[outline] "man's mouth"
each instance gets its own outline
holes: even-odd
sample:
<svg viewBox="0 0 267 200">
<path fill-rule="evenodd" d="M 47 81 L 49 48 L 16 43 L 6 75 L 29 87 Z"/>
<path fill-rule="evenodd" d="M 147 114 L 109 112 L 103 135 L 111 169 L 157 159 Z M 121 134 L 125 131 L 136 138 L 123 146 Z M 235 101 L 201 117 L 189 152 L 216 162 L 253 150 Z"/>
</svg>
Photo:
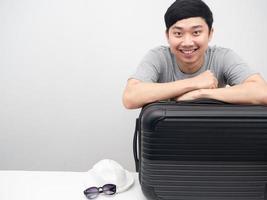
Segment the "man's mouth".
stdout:
<svg viewBox="0 0 267 200">
<path fill-rule="evenodd" d="M 187 56 L 189 56 L 193 54 L 194 52 L 198 50 L 198 48 L 193 48 L 195 49 L 179 49 L 179 51 Z"/>
</svg>

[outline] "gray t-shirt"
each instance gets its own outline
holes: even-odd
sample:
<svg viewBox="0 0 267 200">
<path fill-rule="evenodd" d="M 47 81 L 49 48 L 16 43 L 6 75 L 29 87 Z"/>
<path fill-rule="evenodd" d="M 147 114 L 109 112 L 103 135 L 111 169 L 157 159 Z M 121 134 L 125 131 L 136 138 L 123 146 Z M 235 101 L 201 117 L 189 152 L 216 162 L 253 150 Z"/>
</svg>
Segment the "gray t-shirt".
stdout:
<svg viewBox="0 0 267 200">
<path fill-rule="evenodd" d="M 249 66 L 235 53 L 230 49 L 214 46 L 208 48 L 205 54 L 205 58 L 204 65 L 196 72 L 192 74 L 187 74 L 182 72 L 177 64 L 175 56 L 171 53 L 170 48 L 166 46 L 161 46 L 153 49 L 148 52 L 142 60 L 137 68 L 136 72 L 130 78 L 138 79 L 144 82 L 155 82 L 162 83 L 194 77 L 207 70 L 209 70 L 213 72 L 218 81 L 218 86 L 223 87 L 226 85 L 233 85 L 240 84 L 250 76 L 256 73 L 256 72 L 249 68 Z"/>
</svg>

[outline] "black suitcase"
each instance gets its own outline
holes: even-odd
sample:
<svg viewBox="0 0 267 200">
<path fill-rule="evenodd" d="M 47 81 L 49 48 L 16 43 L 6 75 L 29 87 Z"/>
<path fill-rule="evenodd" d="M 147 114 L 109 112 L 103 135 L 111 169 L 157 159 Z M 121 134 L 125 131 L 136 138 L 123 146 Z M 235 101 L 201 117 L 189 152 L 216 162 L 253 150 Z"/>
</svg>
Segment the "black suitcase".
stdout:
<svg viewBox="0 0 267 200">
<path fill-rule="evenodd" d="M 207 102 L 162 102 L 149 104 L 142 109 L 139 117 L 136 122 L 136 129 L 133 144 L 136 169 L 139 173 L 139 179 L 143 193 L 150 200 L 267 200 L 267 107 L 263 106 L 238 105 L 226 104 L 220 102 L 207 100 Z"/>
</svg>

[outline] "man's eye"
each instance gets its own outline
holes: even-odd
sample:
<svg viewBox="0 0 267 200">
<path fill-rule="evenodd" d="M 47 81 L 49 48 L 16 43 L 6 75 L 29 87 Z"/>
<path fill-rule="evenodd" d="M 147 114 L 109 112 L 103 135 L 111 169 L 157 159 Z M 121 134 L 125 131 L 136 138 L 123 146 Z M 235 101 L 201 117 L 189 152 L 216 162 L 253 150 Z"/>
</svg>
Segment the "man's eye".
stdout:
<svg viewBox="0 0 267 200">
<path fill-rule="evenodd" d="M 197 36 L 201 34 L 201 31 L 194 31 L 193 34 L 195 36 Z"/>
<path fill-rule="evenodd" d="M 182 35 L 182 33 L 180 32 L 174 32 L 174 35 L 177 37 L 181 37 Z"/>
</svg>

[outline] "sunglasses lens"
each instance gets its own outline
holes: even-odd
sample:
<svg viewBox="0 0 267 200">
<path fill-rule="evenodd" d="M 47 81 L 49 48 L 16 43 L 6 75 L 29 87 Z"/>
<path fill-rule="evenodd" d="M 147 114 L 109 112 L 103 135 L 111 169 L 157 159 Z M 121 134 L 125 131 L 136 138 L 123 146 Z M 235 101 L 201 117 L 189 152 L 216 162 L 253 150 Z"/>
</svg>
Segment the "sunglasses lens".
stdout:
<svg viewBox="0 0 267 200">
<path fill-rule="evenodd" d="M 99 193 L 98 188 L 96 187 L 91 187 L 87 189 L 84 191 L 85 196 L 89 199 L 92 199 L 97 197 Z"/>
<path fill-rule="evenodd" d="M 103 193 L 108 195 L 112 195 L 116 193 L 116 185 L 112 184 L 107 184 L 102 187 L 103 189 Z"/>
</svg>

